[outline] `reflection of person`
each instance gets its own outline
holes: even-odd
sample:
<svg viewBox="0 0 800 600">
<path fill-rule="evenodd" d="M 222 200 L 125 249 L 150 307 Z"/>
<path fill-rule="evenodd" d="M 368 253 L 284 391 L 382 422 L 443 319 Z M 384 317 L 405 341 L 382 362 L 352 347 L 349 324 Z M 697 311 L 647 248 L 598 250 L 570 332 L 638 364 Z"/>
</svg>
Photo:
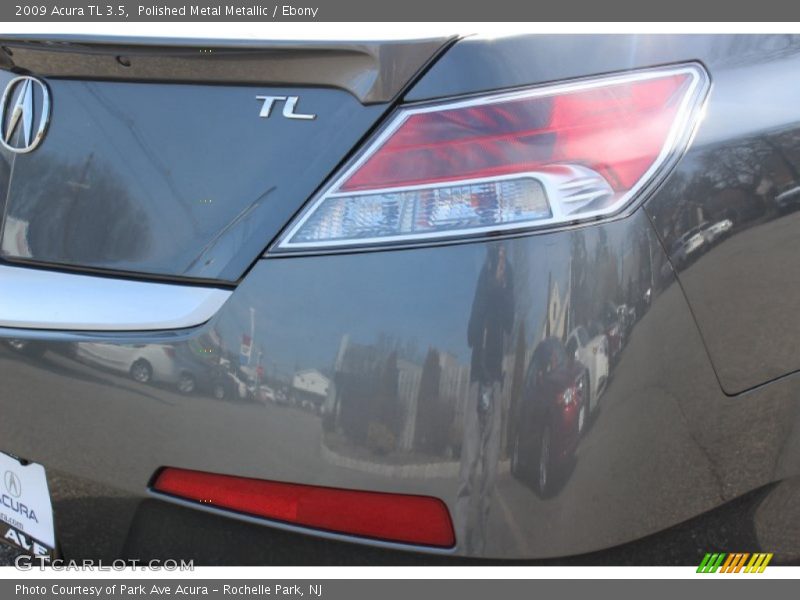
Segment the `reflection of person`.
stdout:
<svg viewBox="0 0 800 600">
<path fill-rule="evenodd" d="M 456 504 L 456 519 L 459 530 L 459 541 L 469 552 L 481 552 L 485 543 L 485 529 L 496 479 L 500 448 L 501 416 L 500 398 L 503 376 L 502 362 L 507 337 L 511 331 L 514 315 L 513 278 L 503 245 L 493 244 L 489 248 L 476 288 L 467 333 L 468 343 L 472 350 L 470 378 L 471 382 L 464 418 L 464 435 L 461 454 L 460 483 Z"/>
</svg>

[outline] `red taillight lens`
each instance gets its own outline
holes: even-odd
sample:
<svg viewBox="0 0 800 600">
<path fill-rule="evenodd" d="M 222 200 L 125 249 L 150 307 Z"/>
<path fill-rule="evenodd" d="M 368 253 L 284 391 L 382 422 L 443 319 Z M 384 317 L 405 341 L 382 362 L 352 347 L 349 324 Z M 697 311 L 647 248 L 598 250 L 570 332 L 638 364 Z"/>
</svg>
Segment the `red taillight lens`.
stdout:
<svg viewBox="0 0 800 600">
<path fill-rule="evenodd" d="M 449 548 L 456 542 L 448 509 L 442 501 L 431 497 L 340 489 L 260 480 L 165 467 L 158 475 L 153 485 L 155 491 L 217 507 L 296 525 L 350 535 L 361 536 L 394 542 Z"/>
<path fill-rule="evenodd" d="M 692 65 L 641 72 L 403 109 L 354 162 L 322 193 L 288 230 L 275 249 L 283 249 L 404 242 L 551 225 L 610 214 L 621 210 L 645 184 L 651 183 L 662 166 L 686 144 L 699 114 L 699 107 L 707 89 L 707 77 L 700 66 Z"/>
<path fill-rule="evenodd" d="M 341 184 L 340 191 L 346 192 L 410 186 L 535 171 L 559 163 L 582 165 L 602 174 L 616 191 L 628 190 L 657 159 L 664 145 L 691 78 L 690 72 L 641 81 L 624 81 L 600 87 L 523 98 L 490 104 L 442 109 L 410 115 L 393 135 L 354 173 Z"/>
</svg>

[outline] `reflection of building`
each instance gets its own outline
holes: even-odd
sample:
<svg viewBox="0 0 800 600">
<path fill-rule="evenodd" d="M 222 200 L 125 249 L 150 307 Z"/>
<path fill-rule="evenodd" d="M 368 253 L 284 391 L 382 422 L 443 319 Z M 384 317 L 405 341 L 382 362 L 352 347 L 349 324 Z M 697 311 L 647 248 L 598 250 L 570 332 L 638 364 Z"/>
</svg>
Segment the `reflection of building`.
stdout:
<svg viewBox="0 0 800 600">
<path fill-rule="evenodd" d="M 327 397 L 330 384 L 330 379 L 318 371 L 313 369 L 299 370 L 293 376 L 292 385 L 294 398 L 300 403 L 306 401 L 310 401 L 317 407 L 321 406 Z"/>
<path fill-rule="evenodd" d="M 375 390 L 382 390 L 387 387 L 381 380 L 381 375 L 385 370 L 387 357 L 383 357 L 376 347 L 352 342 L 346 334 L 342 339 L 335 364 L 335 397 L 333 401 L 332 414 L 336 416 L 333 425 L 352 441 L 359 444 L 366 443 L 368 432 L 371 424 L 380 421 L 384 402 L 391 402 L 392 398 L 378 398 Z"/>
<path fill-rule="evenodd" d="M 399 449 L 407 451 L 413 450 L 418 437 L 418 423 L 421 419 L 426 422 L 445 419 L 447 429 L 462 418 L 469 390 L 469 366 L 460 364 L 455 356 L 446 352 L 438 352 L 438 385 L 433 393 L 427 395 L 423 400 L 429 404 L 427 414 L 419 414 L 420 386 L 424 367 L 405 361 L 398 361 L 398 367 L 402 366 L 399 374 L 400 380 L 399 393 L 405 416 Z M 446 431 L 440 431 L 442 440 Z"/>
<path fill-rule="evenodd" d="M 548 278 L 548 295 L 547 312 L 544 321 L 541 339 L 545 339 L 552 336 L 564 340 L 568 332 L 568 320 L 570 293 L 569 284 L 563 298 L 557 281 L 553 281 L 551 273 Z"/>
<path fill-rule="evenodd" d="M 463 415 L 469 391 L 469 367 L 466 365 L 461 365 L 455 356 L 443 351 L 440 355 L 441 376 L 440 381 L 440 397 L 445 403 L 450 404 L 453 412 L 455 422 L 459 422 Z"/>
<path fill-rule="evenodd" d="M 336 426 L 354 441 L 359 442 L 365 439 L 371 423 L 379 423 L 395 436 L 394 447 L 396 451 L 411 452 L 420 450 L 421 439 L 428 438 L 419 427 L 434 427 L 439 433 L 437 440 L 444 440 L 455 419 L 461 418 L 469 389 L 469 367 L 460 363 L 454 355 L 431 349 L 428 354 L 427 376 L 423 365 L 398 355 L 398 351 L 390 347 L 353 343 L 346 334 L 342 339 L 335 365 L 335 398 L 330 402 L 337 417 Z"/>
<path fill-rule="evenodd" d="M 422 367 L 404 359 L 398 359 L 398 398 L 404 417 L 398 446 L 400 450 L 409 451 L 413 448 L 415 429 L 417 403 L 422 371 Z"/>
</svg>

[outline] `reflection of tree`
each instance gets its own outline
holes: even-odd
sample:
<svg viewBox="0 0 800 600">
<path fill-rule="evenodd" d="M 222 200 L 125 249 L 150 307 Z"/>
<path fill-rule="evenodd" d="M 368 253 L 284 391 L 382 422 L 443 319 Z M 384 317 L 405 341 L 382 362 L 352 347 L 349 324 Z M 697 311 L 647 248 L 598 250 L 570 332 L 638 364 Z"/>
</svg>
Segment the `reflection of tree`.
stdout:
<svg viewBox="0 0 800 600">
<path fill-rule="evenodd" d="M 442 451 L 447 443 L 447 432 L 452 424 L 455 401 L 448 402 L 441 398 L 440 385 L 443 379 L 440 353 L 434 349 L 429 350 L 425 367 L 420 367 L 418 362 L 411 362 L 408 357 L 418 356 L 416 343 L 401 340 L 393 335 L 380 334 L 374 344 L 365 345 L 351 342 L 347 335 L 343 340 L 334 373 L 336 397 L 334 401 L 335 408 L 326 426 L 329 431 L 339 431 L 355 444 L 364 444 L 372 451 L 381 454 L 402 450 L 411 450 L 418 439 L 424 439 L 428 451 Z M 420 391 L 423 375 L 427 386 Z M 417 413 L 421 406 L 422 414 Z"/>
<path fill-rule="evenodd" d="M 708 46 L 708 52 L 709 60 L 715 63 L 720 62 L 727 66 L 751 64 L 755 62 L 765 64 L 796 54 L 800 45 L 800 40 L 799 36 L 788 34 L 768 35 L 737 34 L 739 35 L 727 35 L 711 36 Z"/>
<path fill-rule="evenodd" d="M 43 154 L 36 163 L 35 173 L 16 172 L 10 193 L 9 215 L 28 224 L 27 242 L 33 256 L 44 260 L 67 261 L 82 264 L 113 263 L 137 258 L 146 254 L 151 245 L 150 232 L 145 211 L 137 207 L 124 187 L 115 179 L 113 170 L 90 155 L 83 163 L 76 164 L 52 159 Z"/>
<path fill-rule="evenodd" d="M 395 437 L 399 436 L 401 429 L 401 422 L 402 416 L 399 404 L 398 391 L 398 378 L 397 351 L 392 351 L 389 355 L 384 365 L 380 379 L 379 396 L 378 402 L 379 406 L 380 420 L 391 432 Z"/>
<path fill-rule="evenodd" d="M 381 377 L 383 369 L 383 361 L 377 356 L 372 347 L 353 344 L 347 347 L 339 369 L 336 373 L 335 380 L 339 406 L 339 425 L 346 436 L 355 443 L 361 444 L 366 442 L 369 424 L 377 419 L 382 402 L 376 402 L 375 390 L 381 388 Z"/>
<path fill-rule="evenodd" d="M 510 454 L 512 444 L 515 437 L 518 421 L 519 403 L 521 400 L 527 350 L 526 341 L 525 320 L 522 318 L 517 334 L 514 356 L 514 364 L 511 382 L 510 403 L 507 422 L 507 431 L 505 447 L 506 452 Z"/>
<path fill-rule="evenodd" d="M 441 369 L 439 353 L 435 348 L 430 348 L 424 362 L 420 382 L 417 404 L 417 415 L 414 447 L 418 451 L 436 454 L 443 453 L 448 442 L 447 437 L 444 433 L 449 430 L 451 419 L 448 414 L 449 408 L 440 397 L 440 392 Z"/>
<path fill-rule="evenodd" d="M 592 271 L 593 286 L 594 292 L 592 296 L 594 302 L 591 316 L 592 320 L 600 318 L 609 302 L 616 303 L 619 286 L 618 261 L 610 247 L 606 228 L 597 228 L 597 241 L 595 249 L 594 264 Z"/>
<path fill-rule="evenodd" d="M 589 286 L 588 267 L 588 255 L 586 246 L 585 233 L 583 229 L 572 231 L 570 237 L 571 263 L 570 274 L 571 278 L 570 287 L 570 316 L 568 329 L 587 320 L 591 312 L 591 295 Z"/>
<path fill-rule="evenodd" d="M 797 163 L 800 150 L 800 133 L 794 129 L 783 131 L 776 131 L 709 148 L 686 161 L 694 168 L 676 172 L 670 176 L 669 184 L 662 193 L 668 196 L 665 201 L 653 205 L 656 221 L 668 247 L 680 236 L 693 227 L 705 222 L 712 223 L 729 218 L 737 228 L 758 222 L 776 211 L 774 197 L 783 190 L 800 184 L 800 168 Z"/>
</svg>

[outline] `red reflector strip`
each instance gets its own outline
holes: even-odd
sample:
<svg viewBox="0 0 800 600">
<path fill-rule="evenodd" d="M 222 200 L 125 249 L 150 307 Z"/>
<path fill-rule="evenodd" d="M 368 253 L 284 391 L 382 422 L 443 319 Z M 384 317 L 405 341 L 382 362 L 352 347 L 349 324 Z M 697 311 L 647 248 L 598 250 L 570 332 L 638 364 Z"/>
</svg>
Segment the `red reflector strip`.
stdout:
<svg viewBox="0 0 800 600">
<path fill-rule="evenodd" d="M 159 473 L 153 486 L 155 491 L 217 507 L 297 525 L 345 534 L 403 543 L 441 547 L 452 547 L 456 542 L 448 509 L 442 501 L 432 497 L 339 489 L 252 479 L 173 468 L 165 468 Z"/>
</svg>

